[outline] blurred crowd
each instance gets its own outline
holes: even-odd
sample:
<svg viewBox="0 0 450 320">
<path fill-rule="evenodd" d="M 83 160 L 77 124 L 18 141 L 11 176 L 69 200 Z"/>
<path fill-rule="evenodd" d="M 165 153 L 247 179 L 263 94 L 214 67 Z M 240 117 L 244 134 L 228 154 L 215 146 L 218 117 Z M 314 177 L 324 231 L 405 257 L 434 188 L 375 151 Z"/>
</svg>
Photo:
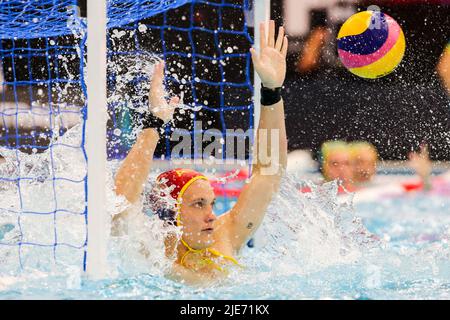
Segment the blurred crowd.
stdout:
<svg viewBox="0 0 450 320">
<path fill-rule="evenodd" d="M 318 161 L 324 181 L 338 180 L 340 184 L 340 191 L 356 191 L 363 188 L 376 187 L 380 182 L 376 180 L 377 164 L 380 159 L 379 154 L 375 146 L 367 141 L 346 142 L 342 140 L 330 140 L 322 143 L 319 152 Z M 313 8 L 310 12 L 310 23 L 311 27 L 305 38 L 303 47 L 299 50 L 299 54 L 295 64 L 295 70 L 301 74 L 308 74 L 324 67 L 336 67 L 340 66 L 336 53 L 334 39 L 339 26 L 342 22 L 356 11 L 355 5 L 356 1 L 330 1 L 323 4 L 323 8 Z M 420 180 L 417 184 L 405 187 L 410 189 L 431 190 L 433 185 L 431 180 L 432 164 L 429 153 L 429 149 L 426 144 L 422 144 L 419 151 L 409 153 L 406 165 L 416 173 Z M 450 96 L 450 38 L 448 43 L 441 54 L 436 67 L 436 72 L 444 88 Z M 339 8 L 341 13 L 338 17 L 330 18 L 330 8 Z"/>
<path fill-rule="evenodd" d="M 367 141 L 377 146 L 379 157 L 384 160 L 406 160 L 408 150 L 415 150 L 422 141 L 427 142 L 432 160 L 450 160 L 450 147 L 447 136 L 450 129 L 450 45 L 450 5 L 446 2 L 397 1 L 333 0 L 272 0 L 276 15 L 285 24 L 290 40 L 288 63 L 288 76 L 285 87 L 286 123 L 290 150 L 310 149 L 315 155 L 324 142 L 330 140 Z M 342 24 L 356 12 L 368 9 L 371 5 L 392 16 L 401 26 L 405 34 L 407 46 L 405 55 L 399 67 L 391 75 L 372 81 L 358 78 L 345 69 L 339 59 L 336 47 L 336 37 Z"/>
<path fill-rule="evenodd" d="M 377 166 L 379 162 L 379 157 L 376 148 L 368 142 L 362 141 L 352 142 L 336 141 L 328 141 L 322 144 L 319 157 L 320 165 L 320 170 L 323 176 L 323 180 L 327 182 L 337 180 L 339 183 L 341 192 L 348 191 L 359 191 L 357 190 L 373 187 L 379 187 L 384 181 L 376 180 L 377 170 Z M 423 144 L 419 151 L 409 153 L 408 157 L 407 166 L 413 170 L 421 180 L 414 186 L 409 185 L 409 188 L 413 188 L 419 190 L 430 190 L 432 187 L 431 177 L 432 169 L 432 163 L 430 159 L 427 145 Z"/>
</svg>

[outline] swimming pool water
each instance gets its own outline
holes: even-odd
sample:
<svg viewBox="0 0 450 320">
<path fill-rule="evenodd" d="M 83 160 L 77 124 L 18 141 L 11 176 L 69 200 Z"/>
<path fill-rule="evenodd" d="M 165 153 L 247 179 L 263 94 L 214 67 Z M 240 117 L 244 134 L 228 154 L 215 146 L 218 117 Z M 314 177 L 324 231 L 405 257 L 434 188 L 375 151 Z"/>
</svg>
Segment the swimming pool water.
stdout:
<svg viewBox="0 0 450 320">
<path fill-rule="evenodd" d="M 320 214 L 312 207 L 303 208 L 313 212 L 310 216 L 305 216 L 303 221 L 277 226 L 288 236 L 276 238 L 267 248 L 261 241 L 261 235 L 255 235 L 255 248 L 245 248 L 239 260 L 247 266 L 244 270 L 233 271 L 228 279 L 209 288 L 195 288 L 171 281 L 160 275 L 142 272 L 138 274 L 116 274 L 113 279 L 96 282 L 88 281 L 77 268 L 68 268 L 65 272 L 47 273 L 31 270 L 18 275 L 0 275 L 0 299 L 210 299 L 450 299 L 450 250 L 448 246 L 450 219 L 450 199 L 420 192 L 413 194 L 372 202 L 356 203 L 354 210 L 355 218 L 360 217 L 367 229 L 382 240 L 381 244 L 372 246 L 359 245 L 357 255 L 345 261 L 319 260 L 312 268 L 307 261 L 300 261 L 302 256 L 312 260 L 331 248 L 308 244 L 311 250 L 302 252 L 301 243 L 293 238 L 294 232 L 303 233 L 300 229 L 290 232 L 299 225 L 309 223 L 312 217 L 321 218 Z M 289 199 L 286 203 L 279 202 L 275 207 L 282 211 L 284 206 L 292 206 Z M 276 224 L 277 216 L 268 214 L 267 224 Z M 344 236 L 353 238 L 352 243 L 356 241 L 355 229 Z M 301 211 L 291 216 L 301 220 Z M 331 229 L 324 228 L 319 232 L 332 233 Z M 269 225 L 266 231 L 276 230 Z M 304 235 L 315 228 L 306 229 Z M 278 250 L 277 241 L 283 249 Z M 342 230 L 349 228 L 342 224 Z M 326 239 L 333 239 L 331 234 Z"/>
</svg>

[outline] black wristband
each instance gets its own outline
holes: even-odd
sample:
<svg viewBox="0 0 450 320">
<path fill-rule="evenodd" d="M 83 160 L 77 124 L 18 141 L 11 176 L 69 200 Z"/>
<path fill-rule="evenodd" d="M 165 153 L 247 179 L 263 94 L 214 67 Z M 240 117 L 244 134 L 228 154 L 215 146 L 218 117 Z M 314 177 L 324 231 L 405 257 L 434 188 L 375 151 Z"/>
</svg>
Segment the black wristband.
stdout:
<svg viewBox="0 0 450 320">
<path fill-rule="evenodd" d="M 264 106 L 269 106 L 273 105 L 277 103 L 281 100 L 281 87 L 275 88 L 276 89 L 271 89 L 267 88 L 262 85 L 261 86 L 261 105 Z"/>
<path fill-rule="evenodd" d="M 164 127 L 165 124 L 163 120 L 157 117 L 150 112 L 146 112 L 142 122 L 143 126 L 143 129 L 154 128 L 158 130 L 159 129 L 163 127 Z"/>
</svg>

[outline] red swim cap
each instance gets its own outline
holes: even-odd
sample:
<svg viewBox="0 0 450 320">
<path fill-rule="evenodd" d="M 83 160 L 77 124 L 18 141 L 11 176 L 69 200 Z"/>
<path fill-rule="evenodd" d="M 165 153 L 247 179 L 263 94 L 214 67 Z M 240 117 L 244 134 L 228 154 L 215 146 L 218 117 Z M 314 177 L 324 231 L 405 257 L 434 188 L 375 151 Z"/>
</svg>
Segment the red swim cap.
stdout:
<svg viewBox="0 0 450 320">
<path fill-rule="evenodd" d="M 195 170 L 178 168 L 164 172 L 159 175 L 156 180 L 158 183 L 162 183 L 169 188 L 173 188 L 170 194 L 173 199 L 179 201 L 188 187 L 197 180 L 202 179 L 209 181 L 207 177 L 196 171 Z"/>
</svg>

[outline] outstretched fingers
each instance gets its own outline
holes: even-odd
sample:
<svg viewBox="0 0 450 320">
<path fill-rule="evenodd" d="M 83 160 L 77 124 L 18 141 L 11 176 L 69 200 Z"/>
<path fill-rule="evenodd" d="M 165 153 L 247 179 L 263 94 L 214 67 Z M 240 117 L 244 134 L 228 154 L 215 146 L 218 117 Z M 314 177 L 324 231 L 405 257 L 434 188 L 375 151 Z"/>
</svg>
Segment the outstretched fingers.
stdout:
<svg viewBox="0 0 450 320">
<path fill-rule="evenodd" d="M 281 26 L 279 29 L 277 40 L 275 45 L 275 49 L 279 51 L 281 51 L 283 45 L 285 32 L 284 27 Z"/>
<path fill-rule="evenodd" d="M 154 74 L 153 78 L 157 80 L 161 80 L 162 82 L 164 75 L 164 61 L 159 61 L 155 66 Z"/>
<path fill-rule="evenodd" d="M 279 29 L 277 37 L 275 42 L 275 20 L 269 20 L 268 36 L 266 38 L 266 23 L 260 23 L 260 50 L 264 49 L 265 47 L 269 47 L 274 48 L 279 51 L 285 56 L 287 55 L 287 49 L 288 41 L 285 35 L 285 29 L 282 25 Z M 254 53 L 252 53 L 252 57 L 256 57 Z"/>
<path fill-rule="evenodd" d="M 254 65 L 257 66 L 260 64 L 260 58 L 257 53 L 255 49 L 253 48 L 251 48 L 250 51 L 252 59 Z"/>
<path fill-rule="evenodd" d="M 266 37 L 265 24 L 266 23 L 262 22 L 260 24 L 260 48 L 261 50 L 265 48 L 267 44 L 266 41 Z"/>
<path fill-rule="evenodd" d="M 162 61 L 155 65 L 153 74 L 152 78 L 151 87 L 151 91 L 154 90 L 160 90 L 160 87 L 161 89 L 163 85 L 164 73 L 164 62 Z"/>
<path fill-rule="evenodd" d="M 273 47 L 275 46 L 275 22 L 274 20 L 270 20 L 269 25 L 268 44 L 267 42 L 268 47 L 274 48 Z"/>
<path fill-rule="evenodd" d="M 164 80 L 164 62 L 162 61 L 155 64 L 153 73 L 150 86 L 149 95 L 149 106 L 151 110 L 161 106 L 167 105 L 167 102 L 165 100 L 165 95 L 166 95 L 163 82 Z"/>
<path fill-rule="evenodd" d="M 288 40 L 287 36 L 284 36 L 282 49 L 281 50 L 282 55 L 286 58 L 288 49 Z"/>
</svg>

